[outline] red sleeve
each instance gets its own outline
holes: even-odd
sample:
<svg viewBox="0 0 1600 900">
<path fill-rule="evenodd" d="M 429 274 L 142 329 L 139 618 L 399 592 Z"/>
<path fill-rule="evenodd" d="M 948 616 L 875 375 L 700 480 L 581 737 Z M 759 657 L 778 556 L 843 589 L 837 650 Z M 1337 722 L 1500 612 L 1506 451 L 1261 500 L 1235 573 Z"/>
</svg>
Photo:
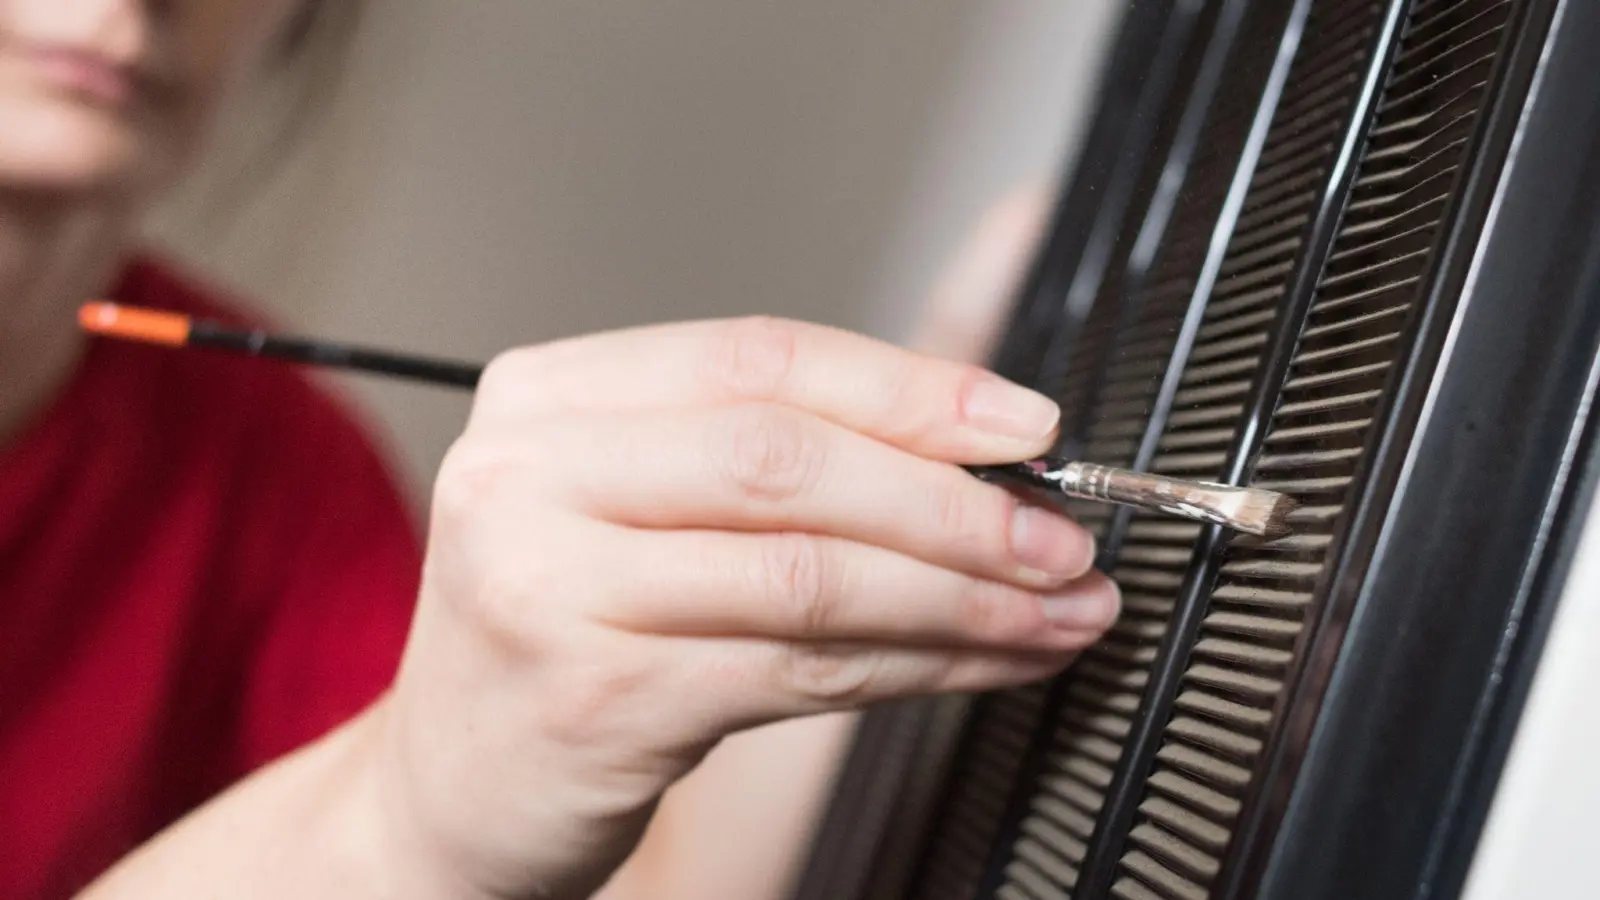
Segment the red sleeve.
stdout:
<svg viewBox="0 0 1600 900">
<path fill-rule="evenodd" d="M 406 639 L 419 580 L 422 552 L 412 518 L 382 459 L 360 428 L 332 401 L 297 379 L 279 415 L 263 417 L 282 431 L 264 436 L 263 447 L 273 451 L 263 464 L 274 472 L 281 528 L 292 533 L 292 539 L 278 543 L 268 581 L 272 586 L 245 668 L 237 729 L 237 776 L 319 736 L 371 704 L 391 683 Z"/>
</svg>

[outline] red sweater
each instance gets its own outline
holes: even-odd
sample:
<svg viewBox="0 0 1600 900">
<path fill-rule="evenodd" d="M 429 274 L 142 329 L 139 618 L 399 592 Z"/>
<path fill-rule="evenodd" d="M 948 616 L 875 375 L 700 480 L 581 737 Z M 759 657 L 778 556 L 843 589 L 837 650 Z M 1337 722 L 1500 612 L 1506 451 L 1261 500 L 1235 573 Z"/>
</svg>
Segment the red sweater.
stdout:
<svg viewBox="0 0 1600 900">
<path fill-rule="evenodd" d="M 421 560 L 413 525 L 379 455 L 347 413 L 292 369 L 271 362 L 97 341 L 59 400 L 0 454 L 0 898 L 67 897 L 152 833 L 256 766 L 328 730 L 369 703 L 392 678 L 409 622 Z M 114 297 L 123 302 L 233 318 L 202 292 L 155 264 L 131 265 Z"/>
</svg>

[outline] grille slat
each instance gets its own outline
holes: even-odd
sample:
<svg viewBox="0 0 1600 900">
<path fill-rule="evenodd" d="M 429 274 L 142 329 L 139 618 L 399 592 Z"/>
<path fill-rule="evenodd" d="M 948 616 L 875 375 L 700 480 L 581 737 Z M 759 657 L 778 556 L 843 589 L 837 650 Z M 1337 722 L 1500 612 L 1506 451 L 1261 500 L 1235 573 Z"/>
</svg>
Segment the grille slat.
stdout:
<svg viewBox="0 0 1600 900">
<path fill-rule="evenodd" d="M 1212 300 L 1208 304 L 1208 315 L 1220 317 L 1253 307 L 1277 303 L 1283 295 L 1283 286 L 1280 284 L 1240 294 L 1231 294 L 1224 298 L 1214 291 Z"/>
<path fill-rule="evenodd" d="M 1248 233 L 1235 240 L 1235 246 L 1243 252 L 1232 258 L 1222 268 L 1220 274 L 1226 277 L 1247 269 L 1258 268 L 1262 262 L 1269 260 L 1281 260 L 1286 255 L 1292 255 L 1299 247 L 1298 233 L 1310 220 L 1309 215 L 1299 214 L 1282 221 L 1272 228 L 1259 233 Z M 1280 238 L 1264 246 L 1257 246 L 1263 239 Z M 1287 237 L 1278 238 L 1286 233 Z"/>
<path fill-rule="evenodd" d="M 1273 250 L 1281 251 L 1290 246 L 1288 241 L 1309 223 L 1311 217 L 1301 211 L 1280 216 L 1270 223 L 1265 223 L 1257 227 L 1237 229 L 1230 246 L 1235 252 L 1220 270 L 1220 276 L 1227 277 L 1239 271 L 1259 265 L 1259 260 L 1250 256 L 1256 253 L 1268 254 L 1264 258 L 1270 258 Z M 1303 201 L 1309 198 L 1310 192 L 1304 191 L 1290 199 Z"/>
<path fill-rule="evenodd" d="M 1142 851 L 1134 850 L 1126 855 L 1122 862 L 1123 868 L 1146 887 L 1154 889 L 1154 893 L 1143 895 L 1176 900 L 1206 900 L 1206 892 L 1201 885 L 1173 871 Z M 1125 881 L 1118 884 L 1129 884 Z"/>
<path fill-rule="evenodd" d="M 1242 211 L 1238 225 L 1241 230 L 1250 231 L 1265 226 L 1293 221 L 1284 217 L 1295 215 L 1295 211 L 1303 208 L 1308 198 L 1306 193 L 1311 191 L 1325 173 L 1321 168 L 1304 171 L 1283 183 L 1274 184 L 1272 191 L 1275 196 L 1258 198 L 1251 208 Z"/>
<path fill-rule="evenodd" d="M 1242 732 L 1264 730 L 1271 718 L 1268 714 L 1258 709 L 1210 692 L 1196 686 L 1191 686 L 1179 694 L 1176 703 L 1177 709 L 1195 713 Z M 1153 775 L 1151 783 L 1156 784 L 1160 779 Z M 1222 808 L 1216 804 L 1210 804 L 1217 808 Z"/>
<path fill-rule="evenodd" d="M 1215 293 L 1227 296 L 1243 288 L 1253 287 L 1265 281 L 1272 281 L 1280 279 L 1289 273 L 1292 267 L 1291 263 L 1279 263 L 1269 267 L 1229 277 L 1220 281 L 1214 289 Z"/>
<path fill-rule="evenodd" d="M 1214 876 L 1217 868 L 1215 860 L 1207 854 L 1193 850 L 1186 842 L 1177 839 L 1152 823 L 1136 827 L 1129 836 L 1130 842 L 1140 848 L 1165 867 L 1185 877 L 1199 880 Z"/>
<path fill-rule="evenodd" d="M 1225 848 L 1228 833 L 1203 817 L 1180 805 L 1161 797 L 1150 797 L 1141 807 L 1141 811 L 1151 820 L 1167 830 L 1181 836 L 1195 846 L 1214 852 L 1219 852 Z"/>
</svg>

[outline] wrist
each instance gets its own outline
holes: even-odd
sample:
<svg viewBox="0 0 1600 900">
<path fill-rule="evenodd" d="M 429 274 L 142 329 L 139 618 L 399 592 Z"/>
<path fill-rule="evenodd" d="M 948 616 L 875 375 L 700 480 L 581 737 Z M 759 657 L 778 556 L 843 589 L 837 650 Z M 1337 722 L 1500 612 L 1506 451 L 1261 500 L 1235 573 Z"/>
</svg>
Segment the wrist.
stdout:
<svg viewBox="0 0 1600 900">
<path fill-rule="evenodd" d="M 392 757 L 386 745 L 388 698 L 379 701 L 330 739 L 330 764 L 337 777 L 330 780 L 330 792 L 320 836 L 347 864 L 351 880 L 372 886 L 371 895 L 402 900 L 547 900 L 538 893 L 505 894 L 475 883 L 463 865 L 433 836 L 431 828 L 420 817 L 393 773 Z"/>
</svg>

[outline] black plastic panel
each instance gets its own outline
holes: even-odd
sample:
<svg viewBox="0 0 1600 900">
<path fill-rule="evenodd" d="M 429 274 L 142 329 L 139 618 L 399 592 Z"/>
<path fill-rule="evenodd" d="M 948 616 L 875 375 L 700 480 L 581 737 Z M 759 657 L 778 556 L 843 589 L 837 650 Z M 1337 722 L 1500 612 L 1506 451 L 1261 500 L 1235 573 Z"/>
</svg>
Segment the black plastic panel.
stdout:
<svg viewBox="0 0 1600 900">
<path fill-rule="evenodd" d="M 1453 897 L 1463 881 L 1562 574 L 1572 526 L 1597 475 L 1582 464 L 1600 455 L 1588 414 L 1600 384 L 1600 102 L 1591 59 L 1600 41 L 1600 5 L 1556 0 L 1218 0 L 1199 11 L 1185 61 L 1160 60 L 1181 90 L 1142 131 L 1152 143 L 1132 162 L 1085 150 L 1086 165 L 1126 188 L 1102 221 L 1061 209 L 997 361 L 1064 401 L 1063 452 L 1098 462 L 1289 491 L 1303 501 L 1293 538 L 1267 545 L 1231 540 L 1226 532 L 1089 504 L 1071 507 L 1101 537 L 1101 564 L 1124 584 L 1125 614 L 1107 638 L 1051 683 L 977 697 L 914 854 L 906 889 L 875 895 L 913 900 L 1325 900 Z M 1105 96 L 1138 96 L 1124 83 Z"/>
</svg>

